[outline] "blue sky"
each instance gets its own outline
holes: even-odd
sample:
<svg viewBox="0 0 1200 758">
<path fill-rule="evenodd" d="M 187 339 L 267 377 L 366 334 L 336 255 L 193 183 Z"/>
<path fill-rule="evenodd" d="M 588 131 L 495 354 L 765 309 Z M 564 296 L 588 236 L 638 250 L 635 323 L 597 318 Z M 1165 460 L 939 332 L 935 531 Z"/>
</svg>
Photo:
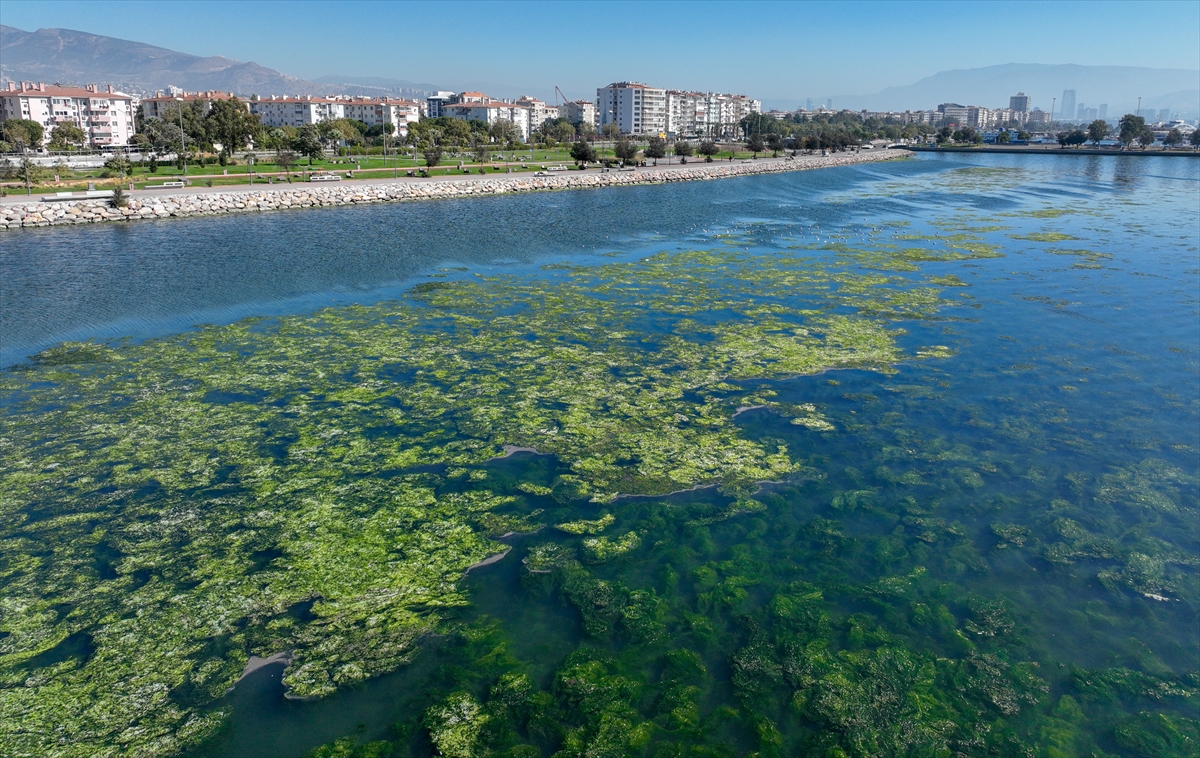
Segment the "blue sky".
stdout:
<svg viewBox="0 0 1200 758">
<path fill-rule="evenodd" d="M 874 93 L 888 86 L 908 84 L 939 71 L 1014 62 L 1122 65 L 1196 69 L 1200 64 L 1200 1 L 1150 2 L 837 2 L 296 2 L 210 1 L 204 2 L 71 2 L 3 0 L 0 22 L 26 30 L 57 26 L 140 41 L 199 55 L 219 55 L 258 63 L 304 79 L 333 74 L 379 76 L 452 87 L 493 82 L 545 92 L 558 85 L 571 97 L 592 96 L 596 86 L 615 80 L 636 79 L 662 86 L 748 92 L 763 98 L 799 98 Z"/>
</svg>

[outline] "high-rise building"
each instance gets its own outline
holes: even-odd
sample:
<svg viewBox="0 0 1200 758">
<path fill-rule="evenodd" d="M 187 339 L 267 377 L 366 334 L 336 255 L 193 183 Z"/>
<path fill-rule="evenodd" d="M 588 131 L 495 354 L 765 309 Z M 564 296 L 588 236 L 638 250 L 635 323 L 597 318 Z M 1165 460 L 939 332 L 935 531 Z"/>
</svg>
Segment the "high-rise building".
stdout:
<svg viewBox="0 0 1200 758">
<path fill-rule="evenodd" d="M 1022 91 L 1016 95 L 1010 97 L 1009 109 L 1014 111 L 1025 112 L 1029 111 L 1030 101 L 1030 97 Z"/>
<path fill-rule="evenodd" d="M 639 82 L 616 82 L 597 90 L 597 112 L 600 129 L 609 123 L 616 123 L 621 133 L 639 135 L 655 135 L 666 132 L 667 116 L 666 90 L 651 87 Z"/>
<path fill-rule="evenodd" d="M 1061 107 L 1059 111 L 1061 120 L 1070 120 L 1074 118 L 1076 113 L 1076 91 L 1073 89 L 1065 89 L 1062 96 L 1061 103 Z"/>
<path fill-rule="evenodd" d="M 826 102 L 826 108 L 829 110 L 833 110 L 833 103 L 832 98 L 828 98 Z"/>
<path fill-rule="evenodd" d="M 1107 119 L 1108 104 L 1100 104 L 1098 107 L 1098 119 Z"/>
<path fill-rule="evenodd" d="M 1158 111 L 1157 120 L 1162 123 L 1166 123 L 1170 122 L 1171 118 L 1171 112 L 1170 108 L 1165 108 Z"/>
<path fill-rule="evenodd" d="M 806 110 L 808 111 L 812 111 L 813 107 L 813 102 L 812 98 L 807 98 L 806 103 Z"/>
</svg>

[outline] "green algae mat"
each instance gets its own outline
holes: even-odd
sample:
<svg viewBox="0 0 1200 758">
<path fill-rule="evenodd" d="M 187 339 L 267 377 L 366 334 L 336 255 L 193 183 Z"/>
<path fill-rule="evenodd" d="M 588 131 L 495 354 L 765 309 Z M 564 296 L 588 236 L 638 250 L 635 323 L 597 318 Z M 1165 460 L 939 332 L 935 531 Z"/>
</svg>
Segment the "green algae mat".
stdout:
<svg viewBox="0 0 1200 758">
<path fill-rule="evenodd" d="M 0 724 L 4 755 L 239 755 L 236 695 L 248 658 L 288 654 L 282 685 L 301 710 L 404 676 L 388 720 L 309 741 L 312 756 L 1185 756 L 1200 752 L 1196 642 L 1198 587 L 1195 348 L 1186 341 L 1194 242 L 1164 233 L 1157 257 L 1114 268 L 1126 230 L 1105 197 L 1067 216 L 1035 203 L 1006 212 L 943 208 L 915 220 L 881 219 L 821 232 L 747 223 L 708 244 L 506 274 L 461 272 L 415 286 L 395 300 L 208 327 L 143 341 L 61 343 L 0 374 Z M 1180 335 L 1156 346 L 1114 333 L 1112 299 L 1111 275 L 1141 275 Z M 904 192 L 1004 192 L 1035 180 L 1019 172 L 968 168 L 911 178 Z M 862 201 L 850 192 L 828 197 L 830 205 Z M 869 193 L 900 195 L 893 179 Z"/>
</svg>

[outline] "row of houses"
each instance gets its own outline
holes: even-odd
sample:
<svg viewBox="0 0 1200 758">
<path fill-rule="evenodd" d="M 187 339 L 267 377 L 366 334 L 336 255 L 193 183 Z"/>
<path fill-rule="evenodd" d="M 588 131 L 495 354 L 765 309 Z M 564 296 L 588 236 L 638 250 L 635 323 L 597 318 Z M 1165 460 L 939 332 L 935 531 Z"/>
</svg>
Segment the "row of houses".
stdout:
<svg viewBox="0 0 1200 758">
<path fill-rule="evenodd" d="M 553 106 L 528 95 L 512 101 L 495 98 L 480 92 L 439 92 L 422 102 L 388 97 L 302 96 L 239 97 L 228 91 L 189 92 L 178 90 L 143 98 L 95 86 L 69 87 L 28 82 L 10 82 L 0 92 L 0 122 L 10 118 L 28 119 L 42 124 L 48 134 L 58 125 L 69 121 L 83 129 L 88 143 L 96 147 L 127 145 L 135 133 L 138 108 L 145 119 L 165 119 L 179 103 L 199 103 L 204 114 L 218 101 L 235 101 L 241 103 L 267 127 L 297 127 L 345 118 L 357 120 L 368 125 L 391 124 L 396 135 L 407 136 L 409 125 L 428 117 L 445 117 L 489 123 L 511 122 L 519 139 L 529 140 L 548 119 L 562 118 L 576 125 L 585 123 L 600 131 L 611 122 L 623 134 L 641 136 L 721 136 L 734 133 L 737 122 L 751 113 L 761 112 L 761 103 L 743 95 L 658 89 L 638 82 L 618 82 L 598 89 L 596 101 L 576 100 Z"/>
</svg>

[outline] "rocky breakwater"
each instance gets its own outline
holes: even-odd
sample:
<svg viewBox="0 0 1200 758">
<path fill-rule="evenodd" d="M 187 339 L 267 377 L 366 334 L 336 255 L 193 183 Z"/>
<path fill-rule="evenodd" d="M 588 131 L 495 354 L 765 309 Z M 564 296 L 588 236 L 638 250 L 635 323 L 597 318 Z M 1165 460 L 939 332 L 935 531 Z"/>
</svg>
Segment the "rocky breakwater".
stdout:
<svg viewBox="0 0 1200 758">
<path fill-rule="evenodd" d="M 412 200 L 498 195 L 520 192 L 695 181 L 830 167 L 905 157 L 908 153 L 898 150 L 874 150 L 869 152 L 836 154 L 828 156 L 802 156 L 793 160 L 703 164 L 677 167 L 605 172 L 570 172 L 548 175 L 465 176 L 441 180 L 400 180 L 339 184 L 272 185 L 268 188 L 237 188 L 224 191 L 166 195 L 139 195 L 130 199 L 126 207 L 116 208 L 105 198 L 7 204 L 1 207 L 0 229 L 230 214 Z"/>
</svg>

